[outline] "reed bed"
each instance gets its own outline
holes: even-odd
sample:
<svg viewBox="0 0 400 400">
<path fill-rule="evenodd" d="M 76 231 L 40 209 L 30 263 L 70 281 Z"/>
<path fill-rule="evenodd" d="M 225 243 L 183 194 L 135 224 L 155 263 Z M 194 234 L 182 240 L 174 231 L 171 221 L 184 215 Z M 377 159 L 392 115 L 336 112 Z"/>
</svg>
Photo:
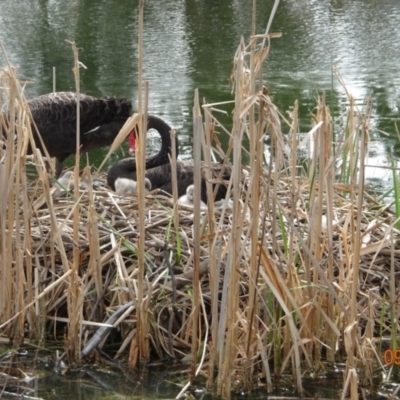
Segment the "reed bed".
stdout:
<svg viewBox="0 0 400 400">
<path fill-rule="evenodd" d="M 262 81 L 262 65 L 267 56 L 272 34 L 254 35 L 248 46 L 241 42 L 234 59 L 234 100 L 233 129 L 228 133 L 216 117 L 223 104 L 204 104 L 201 111 L 197 93 L 194 102 L 195 159 L 198 164 L 202 147 L 204 166 L 197 169 L 197 179 L 202 175 L 208 180 L 208 197 L 212 195 L 212 181 L 227 185 L 229 189 L 225 204 L 217 208 L 210 200 L 208 209 L 180 205 L 169 196 L 158 191 L 122 199 L 102 184 L 103 175 L 92 172 L 95 183 L 87 189 L 55 197 L 40 153 L 34 151 L 33 161 L 38 177 L 29 181 L 26 176 L 26 147 L 31 138 L 29 115 L 20 85 L 12 69 L 3 70 L 2 109 L 7 109 L 10 123 L 1 122 L 4 148 L 0 148 L 0 208 L 0 333 L 17 347 L 29 339 L 43 346 L 48 338 L 55 338 L 64 346 L 66 365 L 75 365 L 101 348 L 104 353 L 113 339 L 119 345 L 113 356 L 134 368 L 154 358 L 190 362 L 188 381 L 193 382 L 199 374 L 206 378 L 208 389 L 227 398 L 234 391 L 250 391 L 262 384 L 272 390 L 274 377 L 290 373 L 298 390 L 302 392 L 302 377 L 308 373 L 319 374 L 325 362 L 333 364 L 346 358 L 343 393 L 357 399 L 359 385 L 371 384 L 377 370 L 390 372 L 384 350 L 396 351 L 399 334 L 399 300 L 395 290 L 400 278 L 400 254 L 397 244 L 397 218 L 390 204 L 382 204 L 365 191 L 363 172 L 369 134 L 369 101 L 363 110 L 358 110 L 349 94 L 348 109 L 333 122 L 323 94 L 317 99 L 308 134 L 299 134 L 297 103 L 292 108 L 287 119 L 279 113 Z M 217 158 L 232 166 L 231 180 L 223 182 L 207 166 Z M 223 130 L 231 136 L 229 149 L 222 149 L 217 137 Z M 271 159 L 264 161 L 264 140 L 271 137 Z M 250 154 L 250 165 L 241 166 L 243 151 Z M 246 150 L 242 146 L 244 136 L 250 142 Z"/>
</svg>

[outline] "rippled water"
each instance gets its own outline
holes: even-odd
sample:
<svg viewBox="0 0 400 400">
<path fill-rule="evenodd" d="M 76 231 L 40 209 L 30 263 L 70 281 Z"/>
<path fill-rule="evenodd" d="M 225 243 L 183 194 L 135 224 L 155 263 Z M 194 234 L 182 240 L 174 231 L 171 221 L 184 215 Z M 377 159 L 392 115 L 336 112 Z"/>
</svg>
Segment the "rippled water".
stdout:
<svg viewBox="0 0 400 400">
<path fill-rule="evenodd" d="M 345 90 L 336 78 L 332 67 L 338 70 L 346 85 L 346 89 L 354 96 L 359 107 L 363 106 L 368 95 L 372 95 L 373 107 L 371 122 L 372 132 L 368 165 L 387 165 L 387 157 L 392 153 L 398 159 L 400 155 L 395 125 L 398 118 L 400 79 L 397 61 L 400 55 L 400 32 L 398 28 L 400 21 L 400 4 L 397 0 L 369 1 L 356 0 L 348 1 L 328 1 L 284 1 L 275 21 L 274 28 L 284 33 L 281 39 L 274 41 L 267 73 L 270 85 L 276 93 L 275 100 L 279 108 L 285 110 L 296 98 L 300 100 L 303 128 L 309 130 L 309 122 L 306 112 L 311 112 L 315 104 L 314 97 L 323 90 L 326 91 L 333 116 L 337 117 L 345 110 L 347 102 Z M 378 188 L 384 188 L 391 176 L 386 169 L 375 168 L 367 168 L 367 178 Z M 389 136 L 383 135 L 380 131 L 388 132 Z"/>
<path fill-rule="evenodd" d="M 117 362 L 108 364 L 99 362 L 97 366 L 87 366 L 77 370 L 65 370 L 63 374 L 54 372 L 54 359 L 44 354 L 38 354 L 36 348 L 34 352 L 30 350 L 20 351 L 20 355 L 13 353 L 13 357 L 8 357 L 11 352 L 2 357 L 0 364 L 1 371 L 5 371 L 0 384 L 2 398 L 12 398 L 13 393 L 15 398 L 56 400 L 85 399 L 97 399 L 101 400 L 120 399 L 130 400 L 145 399 L 175 399 L 189 380 L 188 371 L 188 365 L 168 362 L 147 368 L 133 370 L 129 370 Z M 340 397 L 339 387 L 343 377 L 344 365 L 329 372 L 322 381 L 304 377 L 304 400 L 312 398 L 329 399 L 335 399 Z M 265 387 L 261 387 L 248 396 L 238 393 L 232 396 L 232 400 L 291 399 L 295 400 L 300 398 L 292 383 L 290 377 L 285 381 L 281 382 L 280 387 L 269 393 Z M 190 391 L 187 398 L 203 400 L 212 400 L 217 398 L 203 389 L 206 385 L 205 377 L 198 377 L 196 386 Z M 17 375 L 12 378 L 7 373 Z M 17 393 L 24 396 L 17 397 Z M 313 397 L 309 396 L 313 392 Z"/>
<path fill-rule="evenodd" d="M 368 165 L 385 164 L 388 153 L 400 154 L 394 125 L 398 117 L 400 82 L 398 63 L 400 55 L 400 3 L 396 0 L 282 0 L 270 31 L 284 33 L 280 39 L 274 39 L 265 72 L 265 80 L 280 110 L 285 112 L 298 98 L 300 106 L 301 128 L 307 132 L 310 126 L 309 114 L 315 106 L 315 96 L 325 90 L 334 116 L 339 116 L 345 109 L 347 102 L 345 91 L 334 76 L 333 66 L 339 71 L 348 89 L 361 108 L 370 93 L 373 99 L 372 140 Z M 72 50 L 65 40 L 74 40 L 80 48 L 80 59 L 88 69 L 81 69 L 81 90 L 91 95 L 116 95 L 130 98 L 137 105 L 137 66 L 138 14 L 137 3 L 120 0 L 94 0 L 63 2 L 49 0 L 20 2 L 3 1 L 0 16 L 0 35 L 12 65 L 18 66 L 20 78 L 29 82 L 26 91 L 29 98 L 52 91 L 52 67 L 56 67 L 57 75 L 56 90 L 74 90 Z M 229 80 L 233 56 L 242 35 L 247 40 L 250 32 L 251 11 L 248 0 L 159 0 L 145 2 L 144 55 L 144 76 L 150 85 L 149 112 L 164 117 L 179 133 L 181 155 L 191 157 L 191 116 L 194 89 L 199 88 L 200 96 L 210 102 L 232 99 Z M 257 31 L 263 32 L 268 21 L 273 1 L 266 1 L 258 3 L 257 18 Z M 368 178 L 378 177 L 381 185 L 383 169 L 368 169 Z M 106 151 L 95 151 L 91 162 L 99 163 Z M 149 147 L 157 148 L 157 134 L 152 134 L 149 140 Z M 381 135 L 378 130 L 389 132 L 389 136 Z M 4 56 L 0 55 L 0 64 L 5 65 Z M 223 121 L 229 125 L 229 118 Z"/>
</svg>

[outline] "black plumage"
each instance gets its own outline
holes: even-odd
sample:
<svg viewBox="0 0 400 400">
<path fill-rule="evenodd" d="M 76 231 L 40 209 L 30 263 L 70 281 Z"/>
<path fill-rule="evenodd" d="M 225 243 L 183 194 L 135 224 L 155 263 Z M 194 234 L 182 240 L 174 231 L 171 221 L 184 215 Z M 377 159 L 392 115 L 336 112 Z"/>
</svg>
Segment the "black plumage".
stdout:
<svg viewBox="0 0 400 400">
<path fill-rule="evenodd" d="M 39 134 L 50 156 L 57 158 L 56 176 L 61 174 L 63 161 L 70 155 L 76 152 L 77 104 L 78 94 L 74 92 L 56 92 L 43 95 L 29 101 L 28 105 L 33 118 L 32 127 L 33 137 L 36 145 L 39 149 L 43 150 Z M 80 144 L 81 152 L 85 153 L 97 148 L 111 145 L 115 138 L 126 121 L 130 117 L 132 110 L 131 102 L 123 98 L 107 97 L 98 98 L 79 93 L 80 127 Z M 28 154 L 32 153 L 31 146 L 28 146 Z"/>
<path fill-rule="evenodd" d="M 157 130 L 161 137 L 162 143 L 160 151 L 154 156 L 147 158 L 146 165 L 145 177 L 150 180 L 152 189 L 158 188 L 163 190 L 168 193 L 172 194 L 172 173 L 168 155 L 171 155 L 171 142 L 170 135 L 171 127 L 159 118 L 152 116 L 148 116 L 148 129 L 153 128 Z M 112 190 L 115 190 L 115 180 L 118 178 L 128 178 L 136 181 L 136 161 L 132 158 L 127 158 L 116 162 L 109 170 L 107 178 L 108 184 Z M 215 190 L 215 201 L 225 198 L 227 190 L 226 185 L 230 178 L 231 168 L 221 163 L 214 163 L 210 166 L 213 177 L 213 187 Z M 194 183 L 194 165 L 193 160 L 176 160 L 178 197 L 185 195 L 187 187 Z M 201 193 L 201 197 L 202 201 L 207 202 L 206 189 L 206 181 L 202 176 Z M 176 136 L 176 152 L 178 155 L 178 140 Z M 204 166 L 201 171 L 204 175 Z"/>
</svg>

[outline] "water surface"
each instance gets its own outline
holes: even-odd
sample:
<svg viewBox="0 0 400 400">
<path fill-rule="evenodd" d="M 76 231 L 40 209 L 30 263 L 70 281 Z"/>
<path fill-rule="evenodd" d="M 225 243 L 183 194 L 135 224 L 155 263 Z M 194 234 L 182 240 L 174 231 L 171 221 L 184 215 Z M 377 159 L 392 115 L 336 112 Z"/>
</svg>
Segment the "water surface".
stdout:
<svg viewBox="0 0 400 400">
<path fill-rule="evenodd" d="M 309 114 L 314 109 L 316 96 L 325 90 L 333 115 L 337 117 L 345 110 L 347 103 L 345 91 L 334 76 L 333 67 L 339 71 L 349 90 L 361 108 L 367 96 L 373 97 L 372 134 L 368 164 L 384 164 L 390 153 L 400 156 L 395 126 L 398 116 L 400 81 L 397 62 L 400 58 L 400 3 L 396 0 L 373 1 L 369 0 L 287 0 L 281 2 L 272 26 L 271 32 L 282 32 L 282 38 L 273 40 L 265 71 L 265 81 L 279 109 L 284 113 L 298 98 L 300 106 L 301 127 L 305 132 L 311 128 Z M 137 3 L 120 0 L 92 0 L 61 2 L 48 0 L 20 2 L 4 0 L 0 17 L 0 36 L 12 65 L 18 67 L 19 77 L 27 82 L 26 91 L 28 98 L 53 91 L 52 67 L 57 68 L 56 90 L 74 90 L 72 47 L 65 40 L 75 41 L 80 49 L 80 59 L 87 69 L 81 69 L 81 91 L 93 95 L 114 95 L 130 98 L 137 106 L 137 90 L 138 10 Z M 180 151 L 183 157 L 191 157 L 192 112 L 194 89 L 199 88 L 201 98 L 209 102 L 225 101 L 232 98 L 229 79 L 232 69 L 232 59 L 241 37 L 249 39 L 251 23 L 251 11 L 248 0 L 159 0 L 145 2 L 144 53 L 144 77 L 150 84 L 149 112 L 161 116 L 179 131 Z M 266 27 L 273 1 L 258 2 L 257 17 L 257 32 L 262 33 Z M 99 164 L 107 150 L 100 150 L 91 155 L 91 162 Z M 382 179 L 382 169 L 369 169 L 367 177 Z M 152 133 L 149 140 L 150 152 L 158 146 L 157 135 Z M 1 54 L 0 65 L 5 65 L 5 59 Z M 229 126 L 230 118 L 221 118 Z M 379 131 L 389 132 L 389 136 L 382 135 Z M 121 156 L 120 152 L 110 162 Z"/>
</svg>

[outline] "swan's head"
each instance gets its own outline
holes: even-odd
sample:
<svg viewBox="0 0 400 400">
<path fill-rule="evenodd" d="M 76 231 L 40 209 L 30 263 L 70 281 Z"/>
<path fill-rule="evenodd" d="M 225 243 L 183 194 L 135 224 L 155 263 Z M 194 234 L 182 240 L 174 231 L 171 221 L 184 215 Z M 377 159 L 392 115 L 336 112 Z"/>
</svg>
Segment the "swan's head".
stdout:
<svg viewBox="0 0 400 400">
<path fill-rule="evenodd" d="M 194 185 L 191 185 L 187 187 L 186 192 L 187 200 L 188 198 L 189 202 L 193 204 L 194 202 Z"/>
<path fill-rule="evenodd" d="M 151 191 L 152 187 L 151 181 L 147 178 L 144 179 L 145 184 L 145 188 L 147 191 Z"/>
<path fill-rule="evenodd" d="M 66 171 L 62 176 L 58 178 L 54 185 L 57 188 L 54 192 L 54 197 L 58 197 L 65 193 L 65 189 L 68 190 L 73 190 L 74 186 L 74 173 L 71 169 L 70 171 Z"/>
<path fill-rule="evenodd" d="M 74 176 L 74 172 L 71 170 L 67 171 L 56 181 L 59 183 L 59 184 L 68 188 L 69 183 L 73 181 Z"/>
<path fill-rule="evenodd" d="M 71 179 L 69 178 L 73 177 L 74 173 L 74 171 L 70 170 L 68 171 L 67 171 L 59 178 L 62 179 Z"/>
<path fill-rule="evenodd" d="M 89 176 L 85 176 L 83 180 L 82 178 L 79 184 L 79 188 L 82 190 L 86 190 L 89 186 L 90 181 Z"/>
</svg>

